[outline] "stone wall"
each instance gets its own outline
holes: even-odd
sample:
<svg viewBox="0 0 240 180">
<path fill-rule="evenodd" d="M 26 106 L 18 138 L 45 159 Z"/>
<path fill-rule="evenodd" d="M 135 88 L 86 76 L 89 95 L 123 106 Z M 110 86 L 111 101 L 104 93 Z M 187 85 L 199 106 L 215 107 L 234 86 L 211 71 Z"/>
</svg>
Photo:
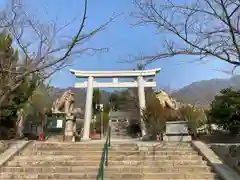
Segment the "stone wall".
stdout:
<svg viewBox="0 0 240 180">
<path fill-rule="evenodd" d="M 233 168 L 240 174 L 240 143 L 236 144 L 211 144 L 210 146 L 215 153 L 228 165 Z"/>
</svg>

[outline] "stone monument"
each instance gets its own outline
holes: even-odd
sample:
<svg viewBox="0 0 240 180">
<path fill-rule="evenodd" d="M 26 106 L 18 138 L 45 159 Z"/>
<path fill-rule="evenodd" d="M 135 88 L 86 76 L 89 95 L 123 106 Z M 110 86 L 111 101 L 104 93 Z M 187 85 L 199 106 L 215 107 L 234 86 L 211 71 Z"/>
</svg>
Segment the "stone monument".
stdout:
<svg viewBox="0 0 240 180">
<path fill-rule="evenodd" d="M 18 110 L 17 113 L 16 129 L 17 130 L 16 133 L 16 137 L 21 138 L 23 137 L 24 124 L 25 120 L 25 114 L 23 109 L 22 108 Z"/>
<path fill-rule="evenodd" d="M 188 122 L 186 121 L 179 121 L 175 120 L 177 121 L 170 121 L 166 122 L 166 130 L 165 134 L 163 138 L 164 141 L 191 141 L 191 136 L 189 132 Z M 177 101 L 170 97 L 167 93 L 162 90 L 160 90 L 160 91 L 156 93 L 156 97 L 159 101 L 160 104 L 164 109 L 175 112 L 177 116 L 177 111 L 178 110 L 180 106 L 177 103 Z"/>
<path fill-rule="evenodd" d="M 178 109 L 177 102 L 172 98 L 164 91 L 163 90 L 159 90 L 156 94 L 156 98 L 157 98 L 160 104 L 163 108 L 168 108 L 172 110 L 176 110 Z"/>
<path fill-rule="evenodd" d="M 62 114 L 60 113 L 64 114 L 65 119 L 65 123 L 64 140 L 67 141 L 73 141 L 74 139 L 74 133 L 76 128 L 75 124 L 74 109 L 74 94 L 70 91 L 72 90 L 67 90 L 69 91 L 64 92 L 62 96 L 58 98 L 54 102 L 51 110 L 53 115 Z M 61 125 L 63 125 L 62 123 Z"/>
</svg>

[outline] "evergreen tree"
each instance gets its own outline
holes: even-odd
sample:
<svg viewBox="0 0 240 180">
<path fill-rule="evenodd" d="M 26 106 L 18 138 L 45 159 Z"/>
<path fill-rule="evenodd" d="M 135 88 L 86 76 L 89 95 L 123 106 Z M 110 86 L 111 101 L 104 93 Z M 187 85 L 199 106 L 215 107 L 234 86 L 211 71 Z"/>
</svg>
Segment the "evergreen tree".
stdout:
<svg viewBox="0 0 240 180">
<path fill-rule="evenodd" d="M 101 97 L 101 93 L 99 89 L 98 88 L 94 88 L 93 93 L 93 100 L 92 104 L 93 114 L 96 115 L 99 111 L 100 113 L 100 108 L 99 104 L 100 106 Z"/>
<path fill-rule="evenodd" d="M 240 130 L 240 90 L 235 90 L 228 88 L 226 89 L 221 90 L 220 95 L 217 95 L 211 105 L 211 110 L 210 108 L 209 114 L 211 118 L 211 123 L 214 123 L 218 125 L 224 129 L 228 131 L 233 135 L 239 134 Z"/>
<path fill-rule="evenodd" d="M 14 84 L 14 80 L 16 75 L 16 70 L 17 72 L 16 66 L 18 59 L 18 53 L 17 49 L 15 52 L 14 49 L 12 47 L 12 38 L 5 30 L 0 33 L 0 95 L 3 92 L 7 91 L 10 87 L 7 86 L 9 82 L 11 85 Z"/>
<path fill-rule="evenodd" d="M 5 30 L 0 33 L 0 94 L 4 94 L 7 93 L 9 89 L 13 86 L 14 86 L 16 76 L 22 71 L 25 69 L 23 68 L 16 68 L 20 63 L 20 61 L 18 55 L 18 51 L 13 49 L 12 44 L 12 39 L 10 35 Z M 5 124 L 4 120 L 5 121 L 14 120 L 16 119 L 16 115 L 18 110 L 24 107 L 24 105 L 32 95 L 37 86 L 39 80 L 37 75 L 33 74 L 30 76 L 26 77 L 23 81 L 23 82 L 20 87 L 15 90 L 8 98 L 0 107 L 0 122 Z"/>
</svg>

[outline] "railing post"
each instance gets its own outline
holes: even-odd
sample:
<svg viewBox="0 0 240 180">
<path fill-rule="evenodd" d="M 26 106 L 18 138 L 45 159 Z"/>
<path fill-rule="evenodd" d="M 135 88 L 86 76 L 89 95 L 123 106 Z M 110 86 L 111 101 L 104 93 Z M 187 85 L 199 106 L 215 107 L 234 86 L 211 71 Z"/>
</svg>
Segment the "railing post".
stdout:
<svg viewBox="0 0 240 180">
<path fill-rule="evenodd" d="M 111 136 L 110 138 L 111 132 L 110 132 L 111 130 L 111 126 L 109 126 L 108 129 L 107 138 L 104 144 L 104 145 L 103 149 L 100 163 L 97 177 L 97 180 L 104 180 L 104 167 L 107 166 L 108 166 L 108 155 L 109 147 L 111 146 L 110 142 Z"/>
<path fill-rule="evenodd" d="M 104 180 L 104 164 L 102 162 L 101 169 L 101 180 Z"/>
<path fill-rule="evenodd" d="M 105 166 L 108 166 L 108 145 L 106 143 L 106 157 Z"/>
<path fill-rule="evenodd" d="M 108 147 L 112 146 L 111 145 L 111 125 L 109 126 L 108 135 Z"/>
</svg>

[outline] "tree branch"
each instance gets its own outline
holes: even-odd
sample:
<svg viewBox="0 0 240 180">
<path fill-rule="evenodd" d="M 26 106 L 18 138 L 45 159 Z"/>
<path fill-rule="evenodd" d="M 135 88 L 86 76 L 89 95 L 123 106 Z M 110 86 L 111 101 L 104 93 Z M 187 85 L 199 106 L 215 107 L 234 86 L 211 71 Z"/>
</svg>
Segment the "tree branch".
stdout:
<svg viewBox="0 0 240 180">
<path fill-rule="evenodd" d="M 166 40 L 161 51 L 154 55 L 143 56 L 134 60 L 145 60 L 147 64 L 157 60 L 163 59 L 179 55 L 186 55 L 197 56 L 201 60 L 210 57 L 214 57 L 217 59 L 222 60 L 237 66 L 240 66 L 240 29 L 239 25 L 240 19 L 240 1 L 222 0 L 194 0 L 185 4 L 181 3 L 175 3 L 170 0 L 165 0 L 161 1 L 153 0 L 140 1 L 134 0 L 134 4 L 136 5 L 136 11 L 130 14 L 137 21 L 133 26 L 145 25 L 143 26 L 152 25 L 158 30 L 159 34 L 167 33 L 163 36 L 170 35 L 174 36 L 166 36 L 171 40 Z"/>
<path fill-rule="evenodd" d="M 84 32 L 84 27 L 86 23 L 87 17 L 88 0 L 84 0 L 84 6 L 83 15 L 76 34 L 72 37 L 66 42 L 58 42 L 60 38 L 57 36 L 63 28 L 69 27 L 69 23 L 62 27 L 58 29 L 56 24 L 42 24 L 31 16 L 29 19 L 29 16 L 22 7 L 22 4 L 17 4 L 13 3 L 11 11 L 9 14 L 14 14 L 13 20 L 9 21 L 9 19 L 2 19 L 3 23 L 8 25 L 7 30 L 11 33 L 14 42 L 16 42 L 17 46 L 22 54 L 23 54 L 23 58 L 18 61 L 15 65 L 15 69 L 18 69 L 18 71 L 13 71 L 10 69 L 0 69 L 1 70 L 0 74 L 6 73 L 6 72 L 15 77 L 14 79 L 14 83 L 8 84 L 9 87 L 7 91 L 2 91 L 1 86 L 0 89 L 1 96 L 0 101 L 0 106 L 5 100 L 6 102 L 8 96 L 15 91 L 12 84 L 17 84 L 22 83 L 31 75 L 37 73 L 43 81 L 48 78 L 61 69 L 67 66 L 70 59 L 79 55 L 89 52 L 93 55 L 97 52 L 103 52 L 107 50 L 107 48 L 102 48 L 88 47 L 84 46 L 84 43 L 89 40 L 93 37 L 99 32 L 106 28 L 117 16 L 111 18 L 105 23 L 94 29 L 88 33 Z M 28 38 L 26 42 L 26 40 L 26 34 Z M 29 39 L 33 41 L 29 42 Z M 60 46 L 57 44 L 61 44 Z"/>
</svg>

